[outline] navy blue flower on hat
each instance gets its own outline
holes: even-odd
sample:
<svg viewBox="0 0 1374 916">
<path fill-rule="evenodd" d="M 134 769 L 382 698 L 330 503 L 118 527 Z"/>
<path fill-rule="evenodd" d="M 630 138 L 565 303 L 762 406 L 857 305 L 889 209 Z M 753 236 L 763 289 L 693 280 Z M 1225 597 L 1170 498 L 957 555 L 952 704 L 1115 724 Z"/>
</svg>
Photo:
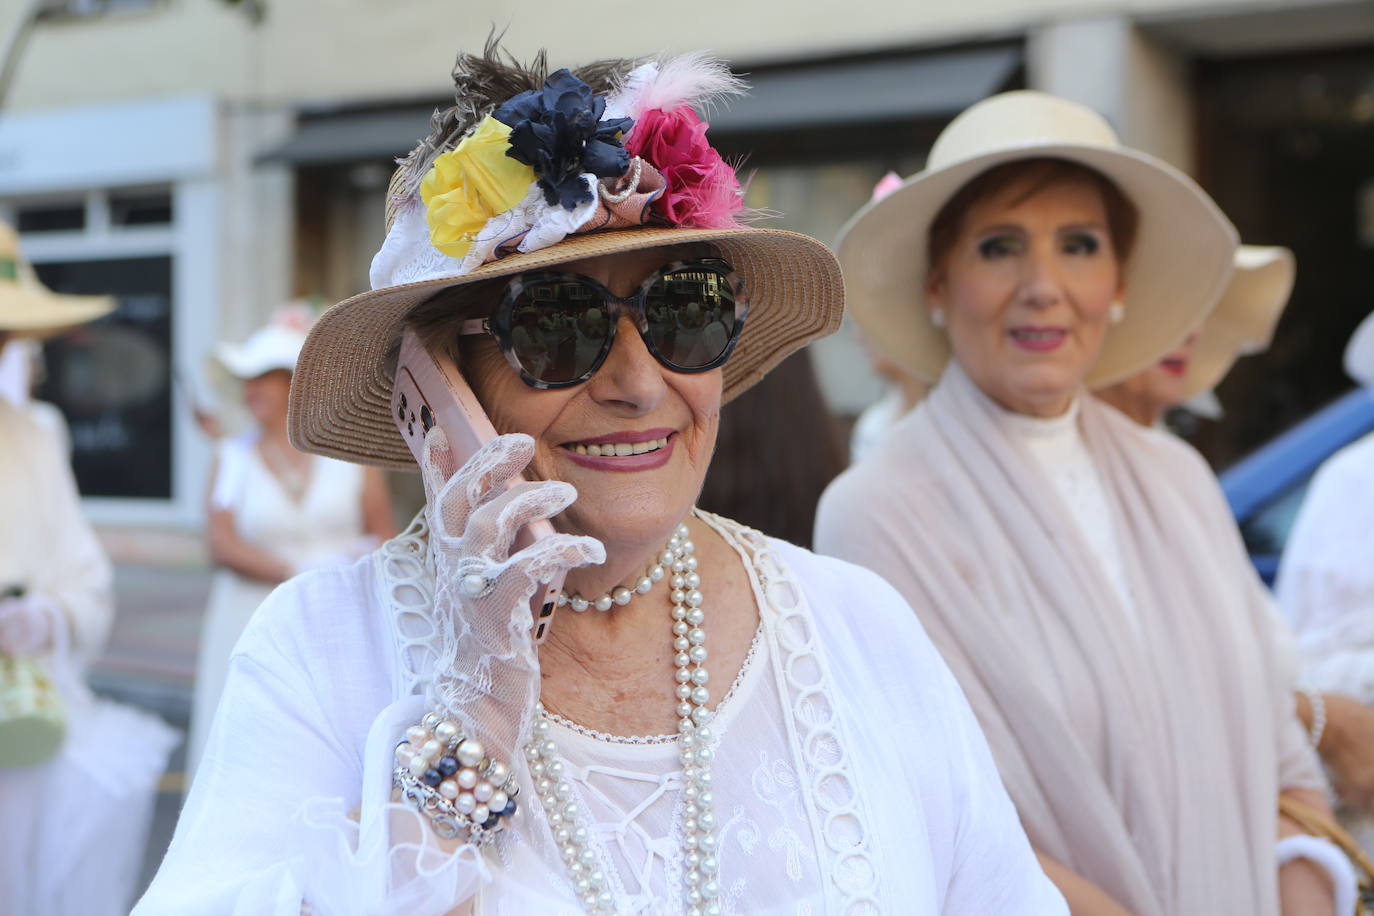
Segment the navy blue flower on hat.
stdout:
<svg viewBox="0 0 1374 916">
<path fill-rule="evenodd" d="M 567 69 L 561 69 L 548 77 L 543 88 L 520 93 L 501 105 L 493 115 L 497 120 L 511 127 L 509 156 L 533 168 L 547 204 L 572 210 L 591 199 L 592 192 L 580 177 L 585 172 L 600 178 L 614 178 L 623 175 L 629 166 L 630 157 L 622 144 L 622 137 L 634 122 L 629 117 L 601 121 L 607 102 Z"/>
</svg>

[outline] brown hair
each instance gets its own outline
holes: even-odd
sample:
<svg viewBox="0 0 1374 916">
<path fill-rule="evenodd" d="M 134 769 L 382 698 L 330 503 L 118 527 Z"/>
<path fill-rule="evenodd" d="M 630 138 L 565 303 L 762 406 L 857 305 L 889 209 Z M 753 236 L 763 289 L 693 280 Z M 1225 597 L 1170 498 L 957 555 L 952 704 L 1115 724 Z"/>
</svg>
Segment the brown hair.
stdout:
<svg viewBox="0 0 1374 916">
<path fill-rule="evenodd" d="M 786 358 L 752 388 L 722 408 L 716 448 L 697 505 L 799 546 L 810 547 L 817 504 L 824 489 L 847 465 L 846 447 L 821 391 L 808 351 L 801 350 Z"/>
<path fill-rule="evenodd" d="M 988 169 L 966 183 L 943 205 L 932 222 L 927 235 L 928 264 L 931 270 L 940 265 L 958 240 L 966 214 L 977 204 L 1017 186 L 1025 185 L 1025 190 L 1011 203 L 1020 204 L 1053 185 L 1073 181 L 1086 181 L 1098 189 L 1105 209 L 1112 246 L 1118 260 L 1124 263 L 1132 250 L 1139 219 L 1138 210 L 1114 182 L 1096 170 L 1069 160 L 1050 158 L 1032 158 L 1007 163 Z"/>
</svg>

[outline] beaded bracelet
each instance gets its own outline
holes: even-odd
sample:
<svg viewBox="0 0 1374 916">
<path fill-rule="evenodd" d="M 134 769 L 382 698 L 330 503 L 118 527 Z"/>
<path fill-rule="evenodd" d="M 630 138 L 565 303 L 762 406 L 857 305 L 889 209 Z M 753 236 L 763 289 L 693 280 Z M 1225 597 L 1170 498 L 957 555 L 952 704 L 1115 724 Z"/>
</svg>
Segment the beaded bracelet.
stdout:
<svg viewBox="0 0 1374 916">
<path fill-rule="evenodd" d="M 429 818 L 436 833 L 445 840 L 464 834 L 475 845 L 483 845 L 517 813 L 519 787 L 509 764 L 488 757 L 480 741 L 463 737 L 455 724 L 431 712 L 417 725 L 406 730 L 406 739 L 397 746 L 393 783 L 407 802 Z"/>
<path fill-rule="evenodd" d="M 1327 718 L 1324 697 L 1319 693 L 1300 688 L 1297 692 L 1307 698 L 1311 712 L 1311 723 L 1308 736 L 1312 748 L 1319 748 L 1327 723 Z"/>
</svg>

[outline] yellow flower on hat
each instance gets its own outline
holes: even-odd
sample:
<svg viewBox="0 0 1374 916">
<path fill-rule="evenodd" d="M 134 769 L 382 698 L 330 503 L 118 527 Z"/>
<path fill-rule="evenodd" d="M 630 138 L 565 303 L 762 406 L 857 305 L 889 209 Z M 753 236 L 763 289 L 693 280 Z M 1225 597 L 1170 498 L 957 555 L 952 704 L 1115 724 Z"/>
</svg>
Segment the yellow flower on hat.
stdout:
<svg viewBox="0 0 1374 916">
<path fill-rule="evenodd" d="M 436 249 L 450 257 L 461 258 L 466 255 L 473 238 L 491 218 L 512 208 L 526 197 L 536 177 L 533 168 L 505 155 L 509 147 L 510 127 L 489 116 L 453 150 L 438 157 L 420 184 L 421 199 L 425 205 L 431 240 Z"/>
</svg>

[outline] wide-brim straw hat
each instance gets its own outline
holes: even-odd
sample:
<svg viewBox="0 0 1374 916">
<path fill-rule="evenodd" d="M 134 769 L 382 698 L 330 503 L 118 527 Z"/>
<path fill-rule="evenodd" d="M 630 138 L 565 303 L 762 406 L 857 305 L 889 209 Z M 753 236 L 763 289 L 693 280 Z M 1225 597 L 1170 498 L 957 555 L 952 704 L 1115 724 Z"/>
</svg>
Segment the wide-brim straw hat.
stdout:
<svg viewBox="0 0 1374 916">
<path fill-rule="evenodd" d="M 1264 352 L 1272 342 L 1275 329 L 1292 293 L 1296 270 L 1292 251 L 1283 247 L 1243 245 L 1236 251 L 1235 270 L 1225 292 L 1202 326 L 1190 360 L 1185 378 L 1185 400 L 1190 400 L 1218 385 L 1239 357 Z"/>
<path fill-rule="evenodd" d="M 1362 386 L 1374 391 L 1374 313 L 1370 313 L 1361 323 L 1351 337 L 1347 345 L 1344 356 L 1344 366 L 1347 374 Z"/>
<path fill-rule="evenodd" d="M 275 370 L 294 371 L 298 357 L 307 335 L 305 330 L 269 325 L 255 332 L 243 343 L 224 342 L 218 345 L 214 352 L 215 360 L 231 375 L 240 380 L 255 378 Z"/>
<path fill-rule="evenodd" d="M 723 400 L 728 402 L 760 380 L 775 365 L 797 349 L 838 329 L 842 318 L 844 294 L 840 269 L 829 249 L 810 237 L 782 230 L 748 229 L 719 230 L 636 228 L 574 236 L 546 249 L 504 257 L 459 277 L 440 278 L 364 292 L 330 308 L 318 319 L 299 355 L 293 380 L 289 422 L 291 442 L 303 451 L 395 469 L 415 470 L 415 460 L 391 419 L 391 380 L 386 365 L 406 313 L 441 290 L 584 259 L 657 247 L 697 243 L 711 243 L 742 279 L 751 307 L 736 347 L 723 369 Z"/>
<path fill-rule="evenodd" d="M 315 323 L 296 361 L 288 417 L 290 441 L 303 451 L 396 469 L 415 470 L 414 459 L 392 420 L 390 360 L 407 312 L 440 291 L 590 258 L 691 243 L 713 245 L 741 279 L 750 307 L 736 346 L 723 368 L 723 399 L 734 399 L 793 351 L 838 329 L 843 315 L 844 288 L 837 260 L 822 242 L 788 231 L 744 227 L 731 214 L 740 207 L 734 173 L 704 139 L 696 110 L 709 100 L 743 91 L 724 63 L 698 53 L 647 60 L 611 83 L 613 90 L 595 90 L 565 69 L 546 77 L 543 86 L 506 99 L 482 94 L 506 81 L 490 74 L 505 66 L 494 43 L 489 43 L 484 58 L 461 54 L 454 72 L 458 106 L 436 113 L 429 136 L 400 164 L 387 195 L 387 236 L 371 268 L 372 289 L 333 306 Z M 574 217 L 583 205 L 546 182 L 567 175 L 543 176 L 525 192 L 526 179 L 509 161 L 529 158 L 514 142 L 544 143 L 578 121 L 563 111 L 569 104 L 600 121 L 602 162 L 615 161 L 606 145 L 644 141 L 618 178 L 587 174 L 591 212 Z M 492 201 L 504 181 L 520 204 L 502 203 L 459 248 L 444 234 L 449 207 L 472 214 L 472 199 Z M 691 162 L 711 176 L 709 194 L 686 185 L 691 169 L 657 171 Z M 543 106 L 556 102 L 558 118 L 524 134 Z M 671 192 L 688 215 L 654 208 L 654 203 Z M 681 130 L 655 134 L 655 123 L 676 123 Z M 572 136 L 561 156 L 585 141 Z M 605 77 L 605 61 L 589 70 Z M 489 107 L 494 113 L 469 123 Z M 694 220 L 712 228 L 687 228 Z"/>
<path fill-rule="evenodd" d="M 117 304 L 113 298 L 104 296 L 78 296 L 53 293 L 43 285 L 34 272 L 31 265 L 23 256 L 16 231 L 6 223 L 0 222 L 0 332 L 11 336 L 39 338 L 53 335 L 69 328 L 101 318 L 114 310 Z"/>
<path fill-rule="evenodd" d="M 951 122 L 937 138 L 924 169 L 888 195 L 865 206 L 843 227 L 836 246 L 845 274 L 851 311 L 868 339 L 894 361 L 926 382 L 937 381 L 951 355 L 946 333 L 931 323 L 925 297 L 928 263 L 927 233 L 943 205 L 967 183 L 993 167 L 1020 160 L 1050 158 L 1081 164 L 1110 179 L 1139 211 L 1135 242 L 1125 267 L 1124 320 L 1108 330 L 1100 357 L 1085 379 L 1088 388 L 1102 388 L 1148 367 L 1180 343 L 1213 306 L 1229 280 L 1238 239 L 1234 227 L 1204 191 L 1184 173 L 1155 157 L 1123 146 L 1106 120 L 1085 106 L 1037 91 L 1015 91 L 994 96 L 970 107 Z"/>
</svg>

